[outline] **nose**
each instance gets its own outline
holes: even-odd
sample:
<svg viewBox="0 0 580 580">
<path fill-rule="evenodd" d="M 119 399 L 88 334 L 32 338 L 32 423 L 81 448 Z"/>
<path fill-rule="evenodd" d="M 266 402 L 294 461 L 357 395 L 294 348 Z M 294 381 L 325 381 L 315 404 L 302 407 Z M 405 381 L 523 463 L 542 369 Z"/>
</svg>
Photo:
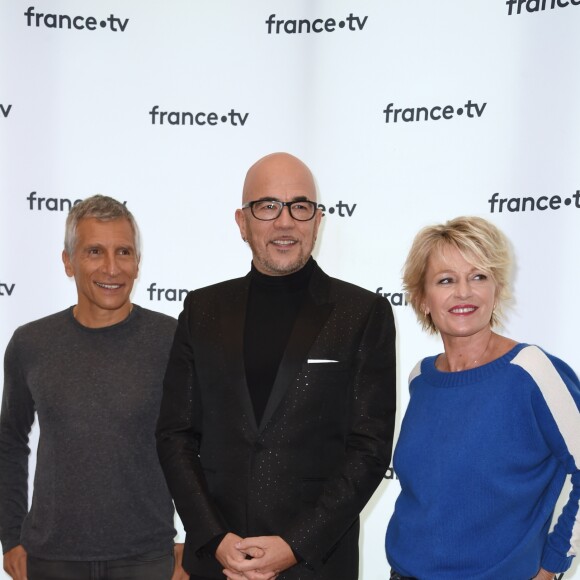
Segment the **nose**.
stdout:
<svg viewBox="0 0 580 580">
<path fill-rule="evenodd" d="M 117 256 L 115 253 L 111 253 L 107 252 L 104 256 L 102 269 L 104 273 L 110 276 L 115 276 L 119 273 L 120 269 L 117 262 Z"/>
<path fill-rule="evenodd" d="M 282 210 L 280 214 L 275 221 L 275 225 L 278 227 L 294 227 L 294 218 L 290 215 L 290 206 L 283 206 Z"/>
<path fill-rule="evenodd" d="M 471 286 L 468 279 L 459 279 L 455 287 L 457 296 L 461 298 L 465 298 L 471 295 Z"/>
</svg>

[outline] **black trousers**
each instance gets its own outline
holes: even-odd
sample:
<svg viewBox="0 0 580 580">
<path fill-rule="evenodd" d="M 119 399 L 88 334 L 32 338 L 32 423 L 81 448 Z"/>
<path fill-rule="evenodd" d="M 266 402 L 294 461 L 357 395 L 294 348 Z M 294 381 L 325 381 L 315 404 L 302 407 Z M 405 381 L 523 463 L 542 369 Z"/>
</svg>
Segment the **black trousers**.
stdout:
<svg viewBox="0 0 580 580">
<path fill-rule="evenodd" d="M 405 576 L 403 576 L 399 574 L 395 571 L 391 569 L 390 578 L 390 580 L 417 580 L 416 578 Z"/>
<path fill-rule="evenodd" d="M 27 574 L 28 580 L 170 580 L 173 572 L 174 564 L 174 556 L 173 551 L 157 550 L 128 558 L 106 561 L 55 561 L 36 558 L 27 556 Z"/>
</svg>

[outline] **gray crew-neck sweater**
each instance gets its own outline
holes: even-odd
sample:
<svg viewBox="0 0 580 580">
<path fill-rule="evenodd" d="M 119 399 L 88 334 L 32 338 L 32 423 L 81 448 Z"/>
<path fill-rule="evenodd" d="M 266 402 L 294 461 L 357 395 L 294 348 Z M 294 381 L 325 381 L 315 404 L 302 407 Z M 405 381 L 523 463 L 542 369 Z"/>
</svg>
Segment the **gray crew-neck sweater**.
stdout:
<svg viewBox="0 0 580 580">
<path fill-rule="evenodd" d="M 174 318 L 135 306 L 129 317 L 117 325 L 95 329 L 82 326 L 73 317 L 72 308 L 25 325 L 16 330 L 7 348 L 5 358 L 5 379 L 0 422 L 0 537 L 4 552 L 21 543 L 31 556 L 62 560 L 106 560 L 127 557 L 171 545 L 174 537 L 172 502 L 157 458 L 154 433 L 162 394 L 162 382 L 176 324 Z M 40 431 L 32 506 L 29 512 L 27 503 L 28 437 L 36 410 Z"/>
</svg>

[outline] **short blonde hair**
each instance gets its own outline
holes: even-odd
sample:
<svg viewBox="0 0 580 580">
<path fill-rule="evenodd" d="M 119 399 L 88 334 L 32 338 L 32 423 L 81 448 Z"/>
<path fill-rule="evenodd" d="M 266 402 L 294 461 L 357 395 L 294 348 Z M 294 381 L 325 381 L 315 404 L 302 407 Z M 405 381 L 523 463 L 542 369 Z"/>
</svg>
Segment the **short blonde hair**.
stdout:
<svg viewBox="0 0 580 580">
<path fill-rule="evenodd" d="M 496 295 L 496 302 L 490 321 L 492 327 L 500 324 L 504 308 L 511 300 L 511 286 L 512 258 L 508 240 L 498 228 L 487 220 L 477 217 L 458 217 L 443 224 L 426 227 L 419 231 L 414 240 L 403 269 L 403 285 L 408 301 L 412 306 L 422 327 L 432 334 L 438 331 L 430 315 L 425 313 L 422 306 L 425 298 L 425 278 L 429 260 L 433 252 L 441 251 L 445 246 L 451 246 L 457 249 L 464 258 L 491 277 L 497 286 Z"/>
</svg>

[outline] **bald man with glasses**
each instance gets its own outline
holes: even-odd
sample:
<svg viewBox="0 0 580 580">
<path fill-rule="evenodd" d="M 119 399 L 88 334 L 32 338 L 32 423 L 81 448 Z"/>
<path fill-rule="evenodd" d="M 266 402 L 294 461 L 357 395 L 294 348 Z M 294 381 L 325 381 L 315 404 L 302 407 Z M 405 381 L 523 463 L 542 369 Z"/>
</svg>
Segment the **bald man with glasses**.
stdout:
<svg viewBox="0 0 580 580">
<path fill-rule="evenodd" d="M 317 204 L 313 175 L 302 161 L 286 153 L 274 153 L 261 159 L 248 170 L 243 191 L 243 204 L 234 214 L 242 237 L 252 250 L 252 266 L 249 275 L 191 292 L 185 300 L 168 365 L 157 435 L 159 455 L 168 484 L 187 533 L 183 565 L 193 579 L 244 578 L 251 580 L 283 579 L 352 580 L 358 578 L 359 514 L 375 490 L 390 464 L 395 412 L 395 329 L 389 301 L 371 292 L 325 275 L 311 256 L 322 216 Z"/>
</svg>

